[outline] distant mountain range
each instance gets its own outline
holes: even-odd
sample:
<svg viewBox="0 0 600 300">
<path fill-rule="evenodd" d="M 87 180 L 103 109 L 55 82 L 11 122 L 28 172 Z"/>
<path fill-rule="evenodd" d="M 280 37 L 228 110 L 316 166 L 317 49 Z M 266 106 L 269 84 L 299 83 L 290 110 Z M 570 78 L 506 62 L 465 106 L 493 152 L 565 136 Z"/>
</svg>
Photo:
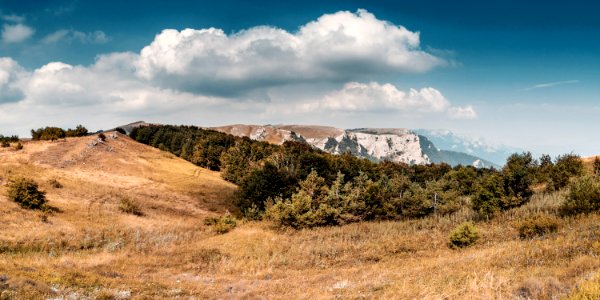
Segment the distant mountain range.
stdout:
<svg viewBox="0 0 600 300">
<path fill-rule="evenodd" d="M 453 166 L 460 165 L 471 165 L 479 168 L 493 167 L 497 168 L 505 162 L 497 163 L 470 153 L 466 153 L 454 148 L 446 149 L 437 147 L 424 131 L 416 131 L 400 128 L 371 128 L 343 129 L 331 127 L 319 126 L 287 125 L 246 125 L 239 124 L 212 128 L 219 131 L 237 136 L 246 136 L 252 139 L 278 144 L 288 140 L 303 141 L 317 148 L 330 153 L 339 154 L 346 152 L 375 161 L 388 160 L 412 164 L 447 163 Z M 444 141 L 436 135 L 434 138 Z M 450 141 L 443 144 L 450 145 Z"/>
<path fill-rule="evenodd" d="M 295 125 L 251 125 L 238 124 L 225 126 L 208 128 L 236 136 L 244 136 L 256 140 L 279 144 L 289 140 L 306 142 L 314 147 L 333 154 L 338 154 L 349 152 L 357 156 L 376 161 L 387 160 L 411 164 L 446 163 L 452 166 L 461 165 L 470 165 L 479 168 L 499 168 L 503 165 L 510 154 L 522 151 L 519 149 L 500 146 L 491 146 L 480 139 L 461 136 L 446 130 L 439 130 L 392 128 L 367 128 L 345 129 L 323 126 Z M 143 121 L 138 121 L 130 124 L 119 126 L 129 134 L 134 127 L 152 125 Z"/>
<path fill-rule="evenodd" d="M 458 135 L 448 130 L 439 130 L 417 129 L 412 131 L 425 137 L 439 148 L 445 150 L 465 153 L 473 156 L 480 157 L 493 163 L 500 166 L 504 164 L 509 156 L 514 153 L 523 152 L 523 150 L 518 148 L 499 145 L 492 145 L 479 138 Z"/>
</svg>

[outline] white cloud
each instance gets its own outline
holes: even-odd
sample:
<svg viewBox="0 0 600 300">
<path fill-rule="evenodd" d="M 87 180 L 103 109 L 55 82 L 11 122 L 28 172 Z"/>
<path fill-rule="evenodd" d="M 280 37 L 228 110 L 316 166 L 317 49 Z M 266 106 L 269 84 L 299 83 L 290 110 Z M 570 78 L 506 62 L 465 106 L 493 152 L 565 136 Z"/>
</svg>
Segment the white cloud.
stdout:
<svg viewBox="0 0 600 300">
<path fill-rule="evenodd" d="M 69 43 L 76 41 L 81 43 L 85 43 L 100 44 L 108 42 L 111 39 L 102 31 L 98 31 L 86 33 L 84 32 L 74 30 L 60 29 L 44 37 L 42 40 L 43 43 L 50 44 L 57 43 L 61 41 L 65 41 Z"/>
<path fill-rule="evenodd" d="M 5 21 L 17 23 L 21 23 L 25 21 L 25 17 L 14 14 L 9 14 L 11 15 L 1 15 L 0 18 Z"/>
<path fill-rule="evenodd" d="M 80 123 L 97 128 L 140 119 L 168 122 L 167 115 L 176 123 L 189 122 L 206 125 L 260 119 L 270 123 L 274 111 L 291 119 L 319 118 L 320 112 L 367 113 L 385 111 L 401 114 L 467 116 L 469 109 L 453 107 L 440 91 L 430 87 L 403 91 L 391 84 L 376 83 L 378 77 L 408 72 L 424 72 L 445 62 L 419 49 L 419 34 L 381 20 L 362 10 L 356 13 L 342 12 L 324 16 L 303 26 L 295 34 L 269 27 L 255 27 L 228 36 L 220 29 L 182 30 L 163 30 L 141 53 L 125 52 L 100 55 L 91 66 L 70 65 L 60 62 L 51 62 L 35 70 L 26 70 L 10 58 L 0 58 L 0 130 L 8 128 L 26 133 L 31 127 L 53 124 L 68 126 Z M 97 41 L 108 39 L 104 33 L 83 34 L 73 30 L 60 30 L 43 38 L 48 44 L 64 41 Z"/>
<path fill-rule="evenodd" d="M 343 88 L 329 93 L 318 100 L 301 101 L 292 107 L 285 108 L 279 107 L 274 110 L 284 110 L 291 113 L 298 112 L 333 112 L 356 113 L 385 113 L 418 114 L 423 115 L 445 113 L 452 119 L 473 119 L 477 116 L 473 106 L 459 107 L 454 107 L 439 90 L 429 87 L 404 91 L 389 83 L 383 84 L 375 82 L 365 83 L 351 82 L 344 85 Z"/>
<path fill-rule="evenodd" d="M 463 107 L 451 107 L 448 111 L 449 116 L 454 119 L 475 119 L 477 118 L 477 114 L 474 108 L 470 105 Z"/>
<path fill-rule="evenodd" d="M 420 49 L 420 34 L 378 19 L 366 10 L 360 10 L 356 13 L 346 12 L 324 15 L 318 19 L 303 26 L 295 33 L 272 27 L 255 27 L 230 35 L 225 34 L 223 30 L 214 28 L 205 29 L 165 30 L 156 36 L 153 42 L 142 50 L 139 59 L 136 63 L 137 75 L 144 79 L 151 80 L 163 86 L 191 91 L 218 94 L 230 94 L 241 93 L 257 88 L 305 82 L 341 82 L 394 73 L 425 72 L 446 62 Z"/>
<path fill-rule="evenodd" d="M 28 26 L 22 24 L 18 24 L 12 25 L 4 24 L 3 29 L 1 34 L 2 36 L 2 40 L 6 43 L 19 43 L 24 41 L 30 37 L 35 33 L 34 29 Z"/>
<path fill-rule="evenodd" d="M 447 99 L 437 90 L 431 87 L 425 88 L 419 90 L 411 89 L 407 92 L 399 90 L 392 84 L 381 84 L 374 82 L 367 84 L 355 82 L 346 83 L 342 89 L 328 94 L 321 100 L 316 102 L 308 103 L 302 105 L 303 109 L 308 111 L 321 110 L 346 111 L 352 112 L 379 111 L 409 111 L 429 113 L 430 112 L 441 112 L 446 110 L 450 105 Z"/>
<path fill-rule="evenodd" d="M 0 57 L 0 104 L 9 102 L 13 102 L 17 101 L 22 100 L 23 94 L 21 90 L 18 86 L 18 82 L 26 73 L 24 69 L 15 61 L 10 58 L 4 57 Z"/>
<path fill-rule="evenodd" d="M 546 83 L 537 84 L 523 89 L 523 91 L 528 91 L 537 89 L 553 87 L 555 86 L 569 84 L 575 84 L 581 82 L 578 80 L 565 80 L 567 81 L 562 81 Z"/>
</svg>

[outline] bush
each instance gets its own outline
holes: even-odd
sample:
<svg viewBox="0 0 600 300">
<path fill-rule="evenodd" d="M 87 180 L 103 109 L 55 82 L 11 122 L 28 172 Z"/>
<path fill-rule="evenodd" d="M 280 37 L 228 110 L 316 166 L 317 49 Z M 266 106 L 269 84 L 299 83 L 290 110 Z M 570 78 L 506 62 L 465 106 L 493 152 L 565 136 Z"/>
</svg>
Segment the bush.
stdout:
<svg viewBox="0 0 600 300">
<path fill-rule="evenodd" d="M 106 135 L 104 133 L 100 133 L 99 135 L 98 133 L 98 137 L 101 141 L 105 141 L 106 139 Z"/>
<path fill-rule="evenodd" d="M 448 247 L 455 249 L 468 247 L 474 244 L 479 238 L 479 234 L 477 229 L 472 222 L 465 222 L 456 227 L 449 235 L 449 240 Z"/>
<path fill-rule="evenodd" d="M 54 127 L 46 127 L 44 128 L 40 128 L 36 130 L 31 129 L 32 140 L 52 140 L 52 141 L 66 137 L 66 133 L 62 128 Z"/>
<path fill-rule="evenodd" d="M 537 236 L 542 236 L 557 231 L 560 223 L 559 219 L 555 217 L 546 215 L 540 215 L 542 214 L 532 216 L 516 224 L 519 232 L 519 236 L 523 239 L 536 237 Z"/>
<path fill-rule="evenodd" d="M 502 180 L 501 176 L 496 174 L 492 175 L 486 176 L 475 186 L 475 193 L 472 199 L 472 205 L 474 210 L 481 214 L 486 215 L 490 215 L 499 210 L 500 210 L 500 202 L 503 196 L 504 198 L 504 193 L 502 185 Z"/>
<path fill-rule="evenodd" d="M 58 189 L 63 188 L 63 186 L 57 179 L 53 178 L 54 179 L 50 179 L 48 182 L 53 188 Z"/>
<path fill-rule="evenodd" d="M 10 143 L 8 141 L 4 140 L 2 141 L 1 141 L 0 145 L 3 149 L 4 148 L 10 147 Z"/>
<path fill-rule="evenodd" d="M 600 181 L 598 177 L 590 176 L 586 176 L 572 181 L 569 186 L 569 193 L 565 202 L 560 206 L 560 212 L 564 215 L 572 215 L 584 213 L 589 213 L 600 209 Z"/>
<path fill-rule="evenodd" d="M 579 156 L 574 154 L 565 154 L 556 158 L 556 161 L 551 174 L 551 185 L 547 186 L 549 190 L 559 190 L 565 187 L 569 184 L 571 178 L 581 176 L 584 171 L 584 167 L 583 162 Z"/>
<path fill-rule="evenodd" d="M 47 208 L 46 203 L 45 192 L 40 191 L 38 188 L 38 184 L 32 180 L 24 178 L 19 178 L 10 182 L 8 189 L 8 197 L 13 201 L 18 203 L 21 207 L 29 209 L 39 209 L 44 210 Z"/>
<path fill-rule="evenodd" d="M 116 131 L 117 132 L 122 134 L 125 135 L 127 134 L 125 130 L 126 129 L 124 129 L 120 127 L 119 127 L 115 129 Z"/>
<path fill-rule="evenodd" d="M 78 125 L 75 129 L 71 129 L 69 128 L 65 133 L 66 137 L 78 137 L 87 136 L 88 132 L 87 128 L 83 127 L 82 125 Z"/>
<path fill-rule="evenodd" d="M 137 203 L 130 199 L 126 197 L 122 197 L 120 200 L 119 205 L 119 210 L 124 213 L 131 214 L 137 216 L 142 216 L 144 215 L 141 209 Z"/>
<path fill-rule="evenodd" d="M 225 216 L 215 217 L 210 217 L 205 219 L 204 224 L 208 226 L 212 226 L 213 230 L 217 233 L 220 234 L 224 234 L 232 230 L 237 226 L 237 222 L 235 218 L 233 216 L 229 215 L 223 215 Z"/>
<path fill-rule="evenodd" d="M 600 159 L 599 157 L 595 157 L 593 163 L 593 171 L 594 175 L 600 175 Z"/>
<path fill-rule="evenodd" d="M 500 208 L 504 210 L 520 206 L 528 202 L 533 194 L 533 192 L 530 186 L 533 182 L 536 163 L 530 152 L 519 154 L 514 154 L 509 157 L 506 164 L 502 170 L 502 176 L 504 188 L 504 197 L 501 198 L 500 203 Z"/>
<path fill-rule="evenodd" d="M 18 151 L 23 149 L 23 145 L 19 142 L 18 142 L 15 147 L 16 150 Z"/>
</svg>

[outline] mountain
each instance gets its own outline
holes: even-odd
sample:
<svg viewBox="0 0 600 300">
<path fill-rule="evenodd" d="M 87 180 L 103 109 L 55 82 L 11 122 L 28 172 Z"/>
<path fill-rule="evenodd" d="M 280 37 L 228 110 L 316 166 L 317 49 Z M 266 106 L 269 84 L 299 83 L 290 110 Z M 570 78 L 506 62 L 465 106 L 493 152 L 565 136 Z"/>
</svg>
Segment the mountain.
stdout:
<svg viewBox="0 0 600 300">
<path fill-rule="evenodd" d="M 456 134 L 448 130 L 415 129 L 413 132 L 425 137 L 430 141 L 436 145 L 439 149 L 447 151 L 460 152 L 489 161 L 496 165 L 502 166 L 511 154 L 524 151 L 521 149 L 500 145 L 492 145 L 480 138 L 470 137 Z"/>
<path fill-rule="evenodd" d="M 375 161 L 387 160 L 412 164 L 424 164 L 445 162 L 453 166 L 458 165 L 472 165 L 476 167 L 499 167 L 497 164 L 470 154 L 455 151 L 438 149 L 426 136 L 417 134 L 410 129 L 398 128 L 372 128 L 342 129 L 333 127 L 319 126 L 289 125 L 246 125 L 239 124 L 212 128 L 219 131 L 237 136 L 246 136 L 256 140 L 279 144 L 289 140 L 303 141 L 321 150 L 334 154 L 340 154 L 346 152 Z"/>
<path fill-rule="evenodd" d="M 420 139 L 421 148 L 423 151 L 432 162 L 437 163 L 445 162 L 453 166 L 458 165 L 472 165 L 478 168 L 489 168 L 491 167 L 498 168 L 501 166 L 490 161 L 462 152 L 448 150 L 444 150 L 437 148 L 426 136 L 419 135 Z"/>
</svg>

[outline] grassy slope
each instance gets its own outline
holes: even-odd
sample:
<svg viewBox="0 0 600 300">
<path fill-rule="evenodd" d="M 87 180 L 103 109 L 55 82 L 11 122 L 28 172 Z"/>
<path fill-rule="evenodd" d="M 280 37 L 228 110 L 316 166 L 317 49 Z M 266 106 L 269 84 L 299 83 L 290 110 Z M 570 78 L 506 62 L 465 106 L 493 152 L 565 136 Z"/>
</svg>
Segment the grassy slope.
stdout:
<svg viewBox="0 0 600 300">
<path fill-rule="evenodd" d="M 591 289 L 600 263 L 600 217 L 595 215 L 563 220 L 558 232 L 532 240 L 520 240 L 514 225 L 516 221 L 534 213 L 554 213 L 563 195 L 537 195 L 524 207 L 504 213 L 491 221 L 477 223 L 483 237 L 475 247 L 457 251 L 446 247 L 448 233 L 459 223 L 471 217 L 471 212 L 466 209 L 453 216 L 400 222 L 375 222 L 299 231 L 280 231 L 272 229 L 268 223 L 247 223 L 224 235 L 216 235 L 202 224 L 203 217 L 224 213 L 235 187 L 221 180 L 218 173 L 206 171 L 177 158 L 120 136 L 104 145 L 88 148 L 91 137 L 70 139 L 65 142 L 32 142 L 25 144 L 25 151 L 0 150 L 0 177 L 3 184 L 9 176 L 22 175 L 35 178 L 48 193 L 49 202 L 61 211 L 50 216 L 49 223 L 43 223 L 37 213 L 23 210 L 6 199 L 4 187 L 0 187 L 0 287 L 16 291 L 25 298 L 74 294 L 78 297 L 105 298 L 130 295 L 134 298 L 164 298 L 195 296 L 199 298 L 245 299 L 335 298 L 460 299 L 507 299 L 523 297 L 549 299 L 551 295 L 565 296 L 577 287 Z M 123 194 L 137 201 L 146 215 L 142 217 L 130 216 L 117 211 L 118 199 Z M 46 182 L 54 177 L 65 186 L 55 190 Z"/>
</svg>

